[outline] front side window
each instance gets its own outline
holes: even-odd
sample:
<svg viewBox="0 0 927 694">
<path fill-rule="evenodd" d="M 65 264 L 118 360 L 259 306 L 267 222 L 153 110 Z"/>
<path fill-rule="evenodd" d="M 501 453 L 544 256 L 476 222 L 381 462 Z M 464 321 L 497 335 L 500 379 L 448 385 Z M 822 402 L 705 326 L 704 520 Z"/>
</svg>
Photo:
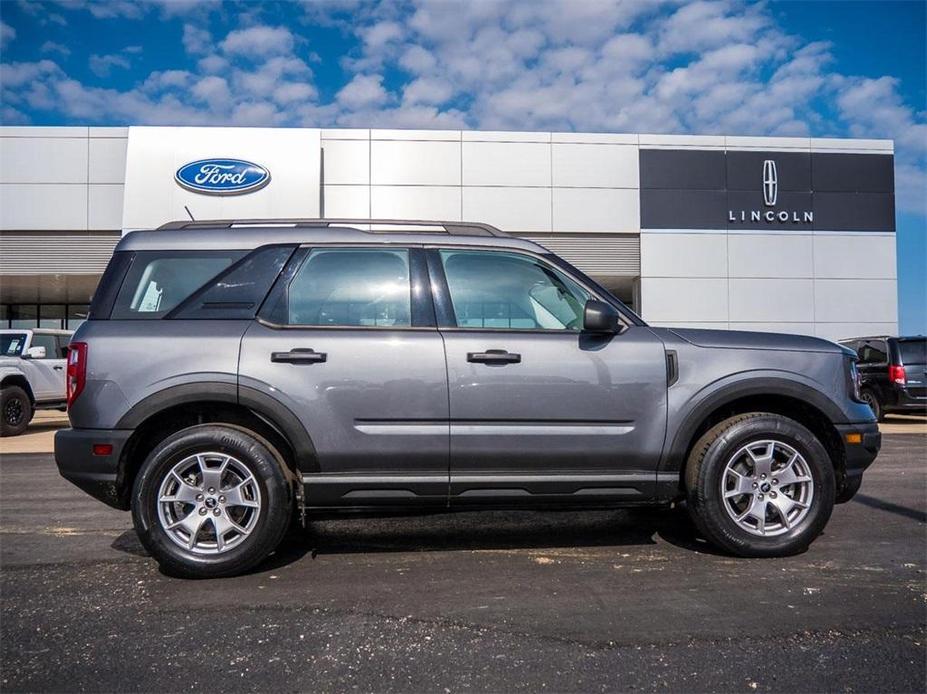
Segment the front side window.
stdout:
<svg viewBox="0 0 927 694">
<path fill-rule="evenodd" d="M 45 359 L 56 359 L 60 358 L 58 353 L 56 337 L 54 335 L 34 334 L 33 335 L 30 347 L 45 347 Z"/>
<path fill-rule="evenodd" d="M 308 254 L 289 286 L 287 306 L 287 323 L 291 325 L 345 327 L 411 327 L 411 290 L 409 255 L 408 250 L 343 248 L 339 249 L 314 249 Z"/>
<path fill-rule="evenodd" d="M 440 254 L 458 327 L 472 328 L 581 331 L 583 324 L 584 305 L 591 296 L 572 280 L 548 265 L 532 257 L 508 252 L 457 250 L 442 250 Z"/>
<path fill-rule="evenodd" d="M 162 317 L 211 279 L 245 255 L 244 251 L 144 251 L 136 254 L 115 301 L 111 315 L 111 319 L 153 319 Z"/>
</svg>

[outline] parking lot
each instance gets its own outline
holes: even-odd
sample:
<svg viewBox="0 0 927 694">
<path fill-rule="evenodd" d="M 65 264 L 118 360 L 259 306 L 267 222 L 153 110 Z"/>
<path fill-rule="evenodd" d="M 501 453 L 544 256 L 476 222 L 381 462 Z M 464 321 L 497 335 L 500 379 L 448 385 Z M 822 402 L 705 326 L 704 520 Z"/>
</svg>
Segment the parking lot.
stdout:
<svg viewBox="0 0 927 694">
<path fill-rule="evenodd" d="M 921 433 L 890 433 L 856 500 L 837 508 L 824 535 L 805 554 L 787 559 L 745 560 L 719 555 L 696 537 L 682 510 L 572 513 L 492 512 L 406 518 L 325 521 L 291 534 L 280 551 L 251 575 L 218 581 L 182 581 L 163 576 L 138 544 L 128 514 L 108 509 L 60 479 L 49 453 L 5 453 L 0 464 L 1 687 L 4 691 L 221 690 L 527 690 L 924 691 L 926 684 L 927 548 L 927 438 Z"/>
</svg>

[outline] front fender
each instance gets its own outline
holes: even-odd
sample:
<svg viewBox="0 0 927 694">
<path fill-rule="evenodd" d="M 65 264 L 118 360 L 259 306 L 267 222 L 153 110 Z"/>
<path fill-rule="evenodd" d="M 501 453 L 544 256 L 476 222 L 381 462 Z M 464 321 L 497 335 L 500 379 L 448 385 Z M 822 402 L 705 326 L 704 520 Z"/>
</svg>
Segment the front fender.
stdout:
<svg viewBox="0 0 927 694">
<path fill-rule="evenodd" d="M 746 397 L 768 395 L 788 397 L 804 403 L 817 409 L 832 422 L 842 422 L 847 418 L 841 407 L 820 389 L 820 385 L 811 379 L 796 373 L 772 370 L 757 370 L 734 374 L 715 381 L 688 397 L 685 402 L 672 404 L 667 440 L 669 445 L 659 467 L 660 473 L 677 473 L 685 462 L 684 458 L 694 434 L 711 413 L 727 404 Z"/>
</svg>

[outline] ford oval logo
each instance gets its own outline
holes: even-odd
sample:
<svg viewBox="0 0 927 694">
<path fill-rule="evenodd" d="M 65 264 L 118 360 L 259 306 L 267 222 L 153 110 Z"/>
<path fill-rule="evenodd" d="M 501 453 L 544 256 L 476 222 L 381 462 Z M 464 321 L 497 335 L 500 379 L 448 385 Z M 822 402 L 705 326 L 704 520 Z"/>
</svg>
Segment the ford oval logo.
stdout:
<svg viewBox="0 0 927 694">
<path fill-rule="evenodd" d="M 176 171 L 175 180 L 182 187 L 197 193 L 216 195 L 236 195 L 248 193 L 258 190 L 270 182 L 270 173 L 266 168 L 248 161 L 233 159 L 205 159 L 187 163 Z"/>
</svg>

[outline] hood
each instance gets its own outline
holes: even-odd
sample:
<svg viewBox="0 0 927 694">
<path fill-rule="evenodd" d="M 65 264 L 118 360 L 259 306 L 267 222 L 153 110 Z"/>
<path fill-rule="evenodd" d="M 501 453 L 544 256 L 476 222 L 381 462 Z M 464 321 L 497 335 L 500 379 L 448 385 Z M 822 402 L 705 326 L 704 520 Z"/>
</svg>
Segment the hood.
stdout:
<svg viewBox="0 0 927 694">
<path fill-rule="evenodd" d="M 22 358 L 15 356 L 0 356 L 0 368 L 15 368 L 19 369 L 22 364 Z"/>
<path fill-rule="evenodd" d="M 746 349 L 833 353 L 855 356 L 853 351 L 834 342 L 820 338 L 802 335 L 739 331 L 681 328 L 664 328 L 664 330 L 698 347 L 711 348 Z"/>
</svg>

